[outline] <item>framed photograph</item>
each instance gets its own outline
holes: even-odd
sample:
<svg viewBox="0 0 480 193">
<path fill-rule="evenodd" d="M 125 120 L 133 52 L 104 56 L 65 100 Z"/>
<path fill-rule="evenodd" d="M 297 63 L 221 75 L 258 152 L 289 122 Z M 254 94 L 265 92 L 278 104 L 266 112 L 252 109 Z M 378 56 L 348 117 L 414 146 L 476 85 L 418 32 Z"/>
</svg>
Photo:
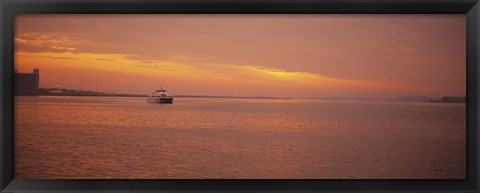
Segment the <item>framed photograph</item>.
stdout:
<svg viewBox="0 0 480 193">
<path fill-rule="evenodd" d="M 479 192 L 478 152 L 479 62 L 479 6 L 476 0 L 407 1 L 329 0 L 295 1 L 291 0 L 223 1 L 210 0 L 94 1 L 83 0 L 21 1 L 2 0 L 0 4 L 1 18 L 1 77 L 0 188 L 2 193 L 26 192 L 321 192 Z"/>
</svg>

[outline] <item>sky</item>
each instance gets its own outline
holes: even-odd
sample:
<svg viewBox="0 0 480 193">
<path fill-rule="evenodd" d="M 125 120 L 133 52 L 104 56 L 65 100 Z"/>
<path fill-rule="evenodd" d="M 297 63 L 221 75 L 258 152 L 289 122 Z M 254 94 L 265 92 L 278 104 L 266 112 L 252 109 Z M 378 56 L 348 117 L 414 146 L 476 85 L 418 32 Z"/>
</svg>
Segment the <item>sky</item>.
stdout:
<svg viewBox="0 0 480 193">
<path fill-rule="evenodd" d="M 432 15 L 338 15 L 166 15 L 17 15 L 15 23 L 15 69 L 19 72 L 31 72 L 35 67 L 40 69 L 40 87 L 51 88 L 58 85 L 62 88 L 120 93 L 147 94 L 161 87 L 174 94 L 297 97 L 379 97 L 466 95 L 466 19 L 464 14 Z"/>
</svg>

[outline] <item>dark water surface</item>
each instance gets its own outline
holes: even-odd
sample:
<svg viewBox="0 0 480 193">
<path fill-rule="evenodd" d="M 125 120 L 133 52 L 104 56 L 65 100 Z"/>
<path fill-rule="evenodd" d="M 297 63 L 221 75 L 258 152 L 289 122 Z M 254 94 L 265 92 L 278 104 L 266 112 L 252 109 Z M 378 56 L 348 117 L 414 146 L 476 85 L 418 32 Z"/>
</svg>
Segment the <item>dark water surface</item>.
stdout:
<svg viewBox="0 0 480 193">
<path fill-rule="evenodd" d="M 15 179 L 106 179 L 225 178 L 300 178 L 329 179 L 387 179 L 466 178 L 466 104 L 341 101 L 245 99 L 212 99 L 176 98 L 173 104 L 146 104 L 145 98 L 111 97 L 15 97 Z"/>
</svg>

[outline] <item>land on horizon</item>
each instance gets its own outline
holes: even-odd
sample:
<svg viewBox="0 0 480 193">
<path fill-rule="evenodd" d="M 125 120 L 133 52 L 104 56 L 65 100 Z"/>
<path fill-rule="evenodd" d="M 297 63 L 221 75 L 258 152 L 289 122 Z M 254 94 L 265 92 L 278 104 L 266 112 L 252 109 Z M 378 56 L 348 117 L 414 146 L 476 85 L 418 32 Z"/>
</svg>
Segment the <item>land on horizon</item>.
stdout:
<svg viewBox="0 0 480 193">
<path fill-rule="evenodd" d="M 242 96 L 220 95 L 196 94 L 179 94 L 177 95 L 173 94 L 174 97 L 183 98 L 221 98 L 244 99 L 280 99 L 291 100 L 295 99 L 306 100 L 349 100 L 372 101 L 387 101 L 420 102 L 446 102 L 465 103 L 465 96 L 444 96 L 440 97 L 428 96 L 416 96 L 386 97 L 364 97 L 358 96 L 354 97 L 340 96 L 314 97 L 287 97 L 265 96 L 266 95 L 258 96 Z M 94 91 L 71 89 L 45 88 L 40 88 L 38 94 L 40 96 L 88 96 L 111 97 L 148 97 L 148 94 L 119 93 L 113 93 Z M 63 92 L 61 94 L 48 92 L 51 90 L 60 90 Z M 455 98 L 455 101 L 446 101 L 445 97 L 451 97 Z"/>
</svg>

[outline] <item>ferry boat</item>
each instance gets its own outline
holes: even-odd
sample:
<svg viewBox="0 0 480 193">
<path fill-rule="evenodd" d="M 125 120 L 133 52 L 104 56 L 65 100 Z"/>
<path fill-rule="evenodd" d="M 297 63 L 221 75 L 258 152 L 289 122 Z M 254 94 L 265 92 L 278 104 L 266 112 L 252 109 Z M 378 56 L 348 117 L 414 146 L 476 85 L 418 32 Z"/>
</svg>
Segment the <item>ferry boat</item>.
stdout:
<svg viewBox="0 0 480 193">
<path fill-rule="evenodd" d="M 164 89 L 162 88 L 157 90 L 150 95 L 147 100 L 147 103 L 173 103 L 173 96 Z"/>
</svg>

